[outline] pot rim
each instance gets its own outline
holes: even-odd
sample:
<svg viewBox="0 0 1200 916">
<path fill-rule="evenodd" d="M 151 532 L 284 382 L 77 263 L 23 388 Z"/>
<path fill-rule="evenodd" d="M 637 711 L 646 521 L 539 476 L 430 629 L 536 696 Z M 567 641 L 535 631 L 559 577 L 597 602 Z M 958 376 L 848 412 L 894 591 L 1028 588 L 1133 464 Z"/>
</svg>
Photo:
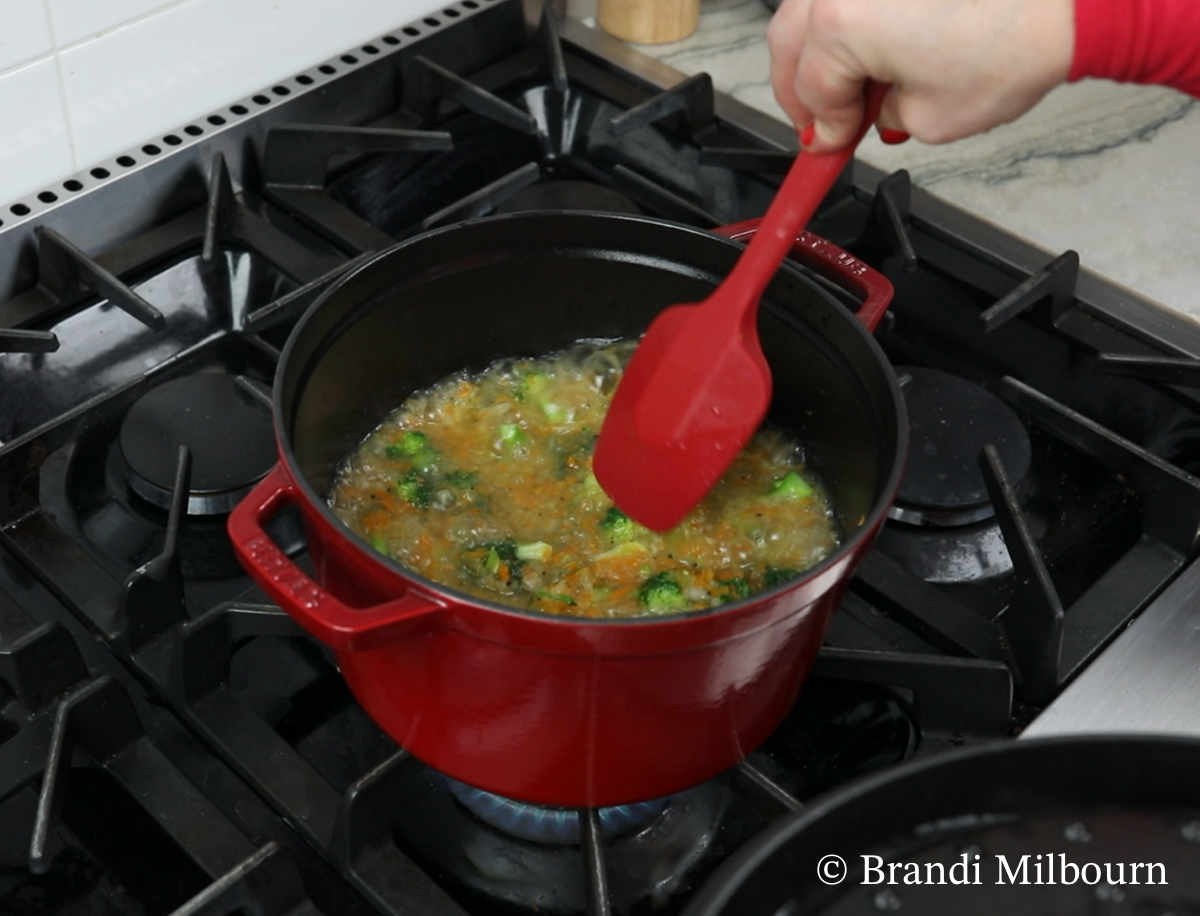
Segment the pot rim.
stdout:
<svg viewBox="0 0 1200 916">
<path fill-rule="evenodd" d="M 896 429 L 896 452 L 885 483 L 868 517 L 829 556 L 794 579 L 744 598 L 714 607 L 671 614 L 622 618 L 580 617 L 526 609 L 478 598 L 427 578 L 379 552 L 342 522 L 299 470 L 290 438 L 284 428 L 283 379 L 297 341 L 324 303 L 351 280 L 401 249 L 482 223 L 527 220 L 540 217 L 570 215 L 643 224 L 652 223 L 741 250 L 745 245 L 719 234 L 658 217 L 599 211 L 539 210 L 479 217 L 415 235 L 377 252 L 337 278 L 306 310 L 290 333 L 278 361 L 272 393 L 272 410 L 279 458 L 292 481 L 324 521 L 369 559 L 417 586 L 419 590 L 444 606 L 465 606 L 509 615 L 519 619 L 568 626 L 668 626 L 684 621 L 754 608 L 816 579 L 841 562 L 883 523 L 900 485 L 908 450 L 909 428 L 906 407 L 894 369 L 871 332 L 845 306 L 786 259 L 779 268 L 798 277 L 839 314 L 863 340 L 882 369 L 893 393 Z"/>
</svg>

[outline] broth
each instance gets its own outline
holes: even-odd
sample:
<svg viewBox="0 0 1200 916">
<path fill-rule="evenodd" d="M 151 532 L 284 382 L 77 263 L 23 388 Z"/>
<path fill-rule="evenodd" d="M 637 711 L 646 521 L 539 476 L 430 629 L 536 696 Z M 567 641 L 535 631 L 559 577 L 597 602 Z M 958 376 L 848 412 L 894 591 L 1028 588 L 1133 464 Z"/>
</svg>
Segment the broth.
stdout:
<svg viewBox="0 0 1200 916">
<path fill-rule="evenodd" d="M 779 430 L 761 429 L 705 499 L 676 528 L 658 534 L 636 524 L 617 509 L 591 473 L 591 452 L 612 393 L 637 342 L 585 343 L 539 360 L 502 360 L 477 375 L 460 373 L 410 397 L 377 428 L 341 466 L 328 500 L 334 514 L 376 549 L 424 577 L 467 594 L 523 609 L 586 617 L 626 617 L 669 614 L 714 607 L 778 585 L 817 564 L 836 549 L 840 541 L 825 489 L 806 467 L 800 444 Z"/>
</svg>

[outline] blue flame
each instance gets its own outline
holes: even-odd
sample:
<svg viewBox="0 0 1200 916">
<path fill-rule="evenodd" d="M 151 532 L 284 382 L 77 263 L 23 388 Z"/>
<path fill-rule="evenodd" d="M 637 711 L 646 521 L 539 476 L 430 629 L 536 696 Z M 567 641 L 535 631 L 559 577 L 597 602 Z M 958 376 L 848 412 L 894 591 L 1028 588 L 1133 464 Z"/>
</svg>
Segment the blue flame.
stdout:
<svg viewBox="0 0 1200 916">
<path fill-rule="evenodd" d="M 581 832 L 577 810 L 535 805 L 510 799 L 466 785 L 442 774 L 450 792 L 465 808 L 484 822 L 512 836 L 549 845 L 570 845 L 580 843 Z M 598 809 L 602 837 L 607 840 L 646 824 L 666 808 L 670 798 L 653 800 Z"/>
</svg>

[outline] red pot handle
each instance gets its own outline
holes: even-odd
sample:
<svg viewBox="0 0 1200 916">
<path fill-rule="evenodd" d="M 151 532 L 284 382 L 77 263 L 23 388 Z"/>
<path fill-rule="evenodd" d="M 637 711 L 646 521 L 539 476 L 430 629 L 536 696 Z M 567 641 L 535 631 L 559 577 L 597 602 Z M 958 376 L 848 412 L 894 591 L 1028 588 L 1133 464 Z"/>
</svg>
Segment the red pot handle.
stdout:
<svg viewBox="0 0 1200 916">
<path fill-rule="evenodd" d="M 277 465 L 232 512 L 228 524 L 228 532 L 239 559 L 262 589 L 311 634 L 337 651 L 352 652 L 375 648 L 401 637 L 431 630 L 437 613 L 444 608 L 430 598 L 411 593 L 373 607 L 356 608 L 343 603 L 316 583 L 279 548 L 264 530 L 264 523 L 286 506 L 301 503 L 305 498 L 282 465 Z"/>
<path fill-rule="evenodd" d="M 895 291 L 887 278 L 855 257 L 822 238 L 803 230 L 793 244 L 790 256 L 851 292 L 864 298 L 855 315 L 868 331 L 873 331 L 887 310 Z M 756 232 L 761 219 L 752 219 L 711 230 L 716 233 L 738 241 L 747 240 Z"/>
</svg>

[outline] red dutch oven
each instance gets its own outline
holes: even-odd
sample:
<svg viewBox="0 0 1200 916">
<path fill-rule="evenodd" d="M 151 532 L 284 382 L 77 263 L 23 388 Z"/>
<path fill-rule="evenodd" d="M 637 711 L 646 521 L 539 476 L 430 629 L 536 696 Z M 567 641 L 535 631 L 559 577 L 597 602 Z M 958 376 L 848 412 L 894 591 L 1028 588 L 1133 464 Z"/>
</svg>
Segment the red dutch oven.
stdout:
<svg viewBox="0 0 1200 916">
<path fill-rule="evenodd" d="M 324 500 L 339 464 L 407 395 L 461 369 L 480 370 L 498 357 L 541 356 L 581 339 L 635 337 L 670 303 L 702 300 L 732 267 L 742 247 L 729 238 L 641 216 L 541 212 L 481 219 L 417 237 L 383 252 L 335 284 L 300 320 L 283 353 L 273 392 L 280 463 L 231 514 L 229 531 L 240 560 L 271 598 L 335 652 L 342 673 L 360 704 L 390 736 L 422 761 L 466 783 L 510 798 L 558 806 L 604 806 L 660 797 L 706 780 L 737 762 L 769 736 L 793 704 L 856 562 L 869 547 L 896 492 L 907 444 L 905 412 L 896 377 L 869 331 L 885 312 L 892 290 L 886 279 L 843 251 L 806 233 L 793 254 L 820 277 L 790 264 L 779 271 L 764 295 L 758 326 L 775 381 L 770 420 L 795 432 L 830 492 L 845 539 L 841 549 L 805 575 L 757 596 L 706 611 L 630 620 L 586 620 L 518 610 L 438 586 L 376 552 L 332 515 Z M 315 580 L 294 564 L 264 532 L 269 519 L 287 506 L 298 506 L 305 521 Z M 864 299 L 856 318 L 828 289 L 830 282 L 854 291 Z M 754 226 L 742 224 L 720 231 L 745 238 Z"/>
</svg>

